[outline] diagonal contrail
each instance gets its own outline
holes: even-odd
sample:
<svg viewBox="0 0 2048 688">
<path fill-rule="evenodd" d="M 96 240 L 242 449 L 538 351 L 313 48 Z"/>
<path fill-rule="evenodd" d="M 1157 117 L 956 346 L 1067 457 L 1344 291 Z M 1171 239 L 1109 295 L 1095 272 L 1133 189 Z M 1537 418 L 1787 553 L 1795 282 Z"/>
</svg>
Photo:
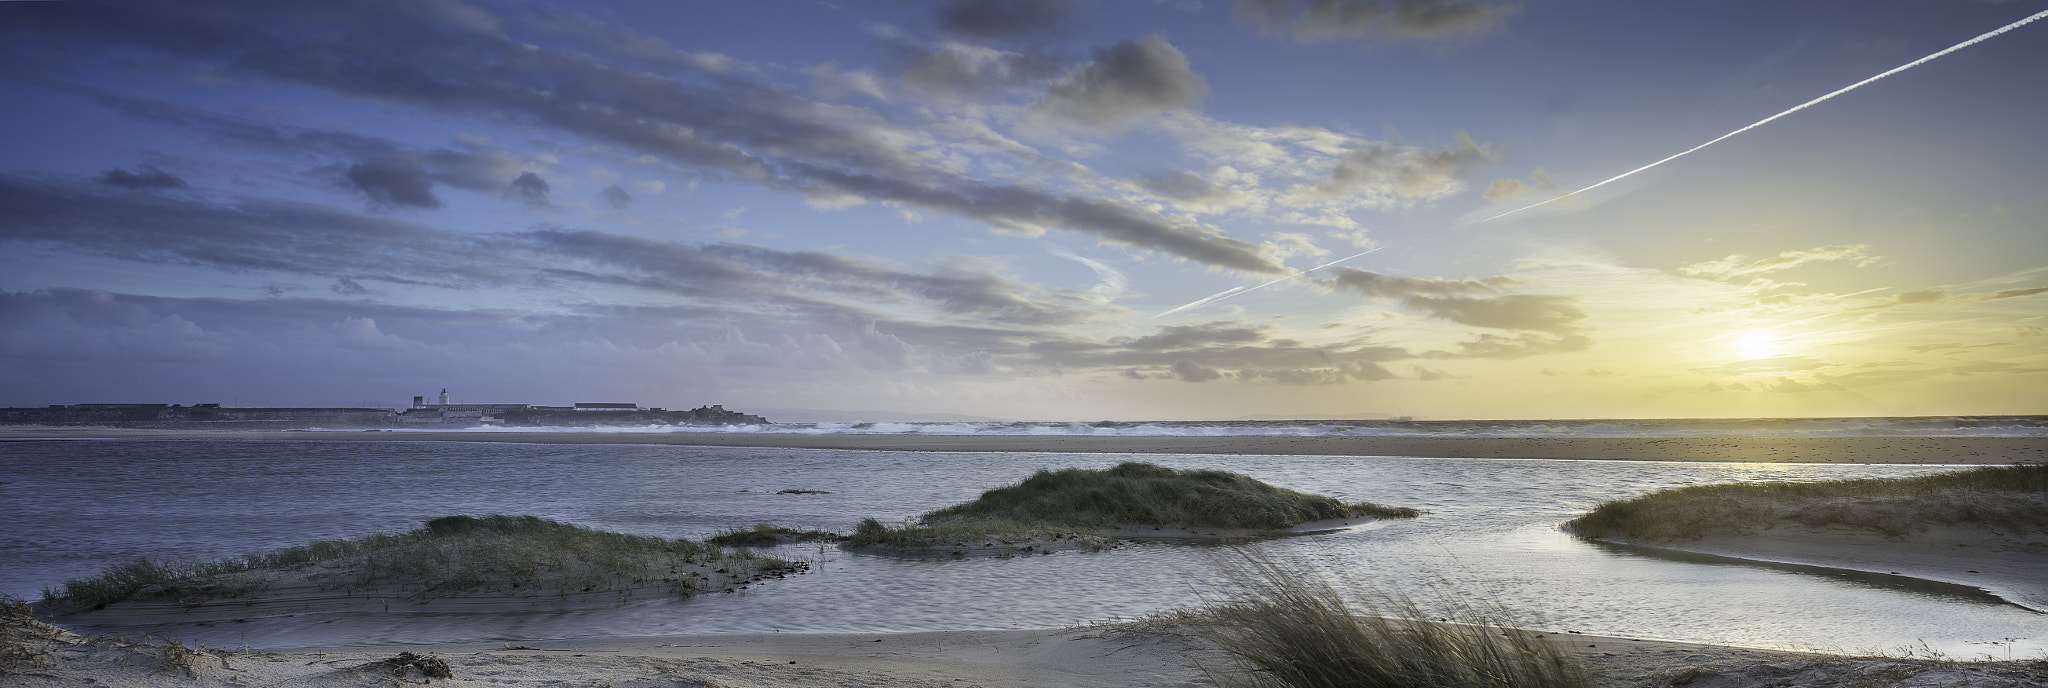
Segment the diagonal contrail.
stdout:
<svg viewBox="0 0 2048 688">
<path fill-rule="evenodd" d="M 1308 273 L 1312 271 L 1335 265 L 1388 247 L 1380 246 L 1362 252 L 1304 270 L 1298 270 L 1285 276 L 1252 287 L 1238 286 L 1196 301 L 1153 315 L 1150 319 L 1157 318 L 1264 288 Z"/>
<path fill-rule="evenodd" d="M 2043 11 L 1869 78 L 1814 99 L 1684 151 L 1575 191 L 1479 220 L 1473 224 L 1483 223 L 1542 206 L 1566 198 L 1578 195 L 1647 170 L 1755 128 L 1873 82 L 1989 39 L 2029 23 L 2048 17 L 2048 11 Z"/>
</svg>

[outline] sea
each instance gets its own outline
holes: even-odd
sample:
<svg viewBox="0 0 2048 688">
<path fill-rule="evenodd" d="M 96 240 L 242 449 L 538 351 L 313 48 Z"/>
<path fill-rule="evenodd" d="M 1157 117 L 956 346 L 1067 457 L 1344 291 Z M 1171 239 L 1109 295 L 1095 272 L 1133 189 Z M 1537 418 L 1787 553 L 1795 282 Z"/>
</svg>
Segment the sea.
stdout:
<svg viewBox="0 0 2048 688">
<path fill-rule="evenodd" d="M 2048 653 L 2048 617 L 1971 588 L 1898 577 L 1669 553 L 1576 540 L 1557 526 L 1603 501 L 1691 484 L 1924 475 L 1962 466 L 1766 464 L 1521 459 L 835 450 L 666 445 L 411 441 L 397 431 L 374 440 L 82 439 L 0 442 L 0 593 L 38 600 L 45 589 L 136 557 L 205 560 L 377 532 L 401 532 L 450 514 L 527 514 L 608 530 L 691 539 L 758 523 L 847 532 L 862 517 L 891 522 L 964 501 L 1042 469 L 1107 467 L 1128 460 L 1239 472 L 1284 488 L 1425 510 L 1426 515 L 1266 542 L 1270 555 L 1309 564 L 1345 589 L 1405 594 L 1429 606 L 1476 599 L 1496 604 L 1521 626 L 1600 635 L 1828 652 L 1940 652 L 1959 657 L 2030 658 Z M 1047 628 L 1131 618 L 1201 604 L 1225 592 L 1218 566 L 1237 553 L 1214 545 L 1153 543 L 1105 551 L 959 560 L 901 560 L 811 544 L 779 547 L 777 555 L 812 563 L 811 572 L 729 594 L 642 596 L 611 606 L 514 614 L 370 613 L 248 619 L 244 622 L 74 630 L 169 637 L 220 647 L 277 648 L 725 633 L 848 633 Z M 2039 437 L 2048 442 L 2048 416 L 2002 417 L 1546 421 L 1350 421 L 794 424 L 717 428 L 613 428 L 602 432 L 883 433 L 969 435 L 1388 435 L 1503 437 Z M 476 428 L 475 433 L 585 432 L 590 429 Z"/>
</svg>

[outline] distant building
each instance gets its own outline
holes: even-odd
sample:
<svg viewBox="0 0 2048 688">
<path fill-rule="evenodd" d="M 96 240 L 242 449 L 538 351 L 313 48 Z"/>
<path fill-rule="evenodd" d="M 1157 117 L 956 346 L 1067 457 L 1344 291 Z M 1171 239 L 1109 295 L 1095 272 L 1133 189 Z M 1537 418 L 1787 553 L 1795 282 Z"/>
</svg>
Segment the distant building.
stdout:
<svg viewBox="0 0 2048 688">
<path fill-rule="evenodd" d="M 576 402 L 573 407 L 578 411 L 635 411 L 640 410 L 636 403 L 608 403 Z"/>
</svg>

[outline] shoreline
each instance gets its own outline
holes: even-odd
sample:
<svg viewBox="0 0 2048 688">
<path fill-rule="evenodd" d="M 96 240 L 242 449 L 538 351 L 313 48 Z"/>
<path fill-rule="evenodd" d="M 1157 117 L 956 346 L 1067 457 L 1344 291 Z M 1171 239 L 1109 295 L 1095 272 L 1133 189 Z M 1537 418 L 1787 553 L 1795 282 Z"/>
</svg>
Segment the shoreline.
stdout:
<svg viewBox="0 0 2048 688">
<path fill-rule="evenodd" d="M 636 432 L 397 431 L 356 430 L 244 431 L 21 426 L 0 428 L 0 442 L 76 440 L 351 441 L 496 442 L 532 444 L 615 444 L 928 452 L 1000 452 L 1352 456 L 1384 456 L 1430 458 L 1491 458 L 1763 463 L 1995 465 L 2048 462 L 2048 437 L 1427 437 L 1405 436 L 1220 436 L 891 435 L 697 432 L 646 433 Z"/>
</svg>

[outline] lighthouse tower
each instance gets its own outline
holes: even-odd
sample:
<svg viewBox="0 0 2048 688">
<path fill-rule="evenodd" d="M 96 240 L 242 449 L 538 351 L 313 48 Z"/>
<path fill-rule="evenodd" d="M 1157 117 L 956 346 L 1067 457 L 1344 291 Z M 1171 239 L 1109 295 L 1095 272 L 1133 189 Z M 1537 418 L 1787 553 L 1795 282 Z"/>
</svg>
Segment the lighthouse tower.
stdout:
<svg viewBox="0 0 2048 688">
<path fill-rule="evenodd" d="M 445 406 L 449 405 L 449 391 L 445 388 L 441 390 L 439 397 L 439 403 L 441 406 Z"/>
</svg>

